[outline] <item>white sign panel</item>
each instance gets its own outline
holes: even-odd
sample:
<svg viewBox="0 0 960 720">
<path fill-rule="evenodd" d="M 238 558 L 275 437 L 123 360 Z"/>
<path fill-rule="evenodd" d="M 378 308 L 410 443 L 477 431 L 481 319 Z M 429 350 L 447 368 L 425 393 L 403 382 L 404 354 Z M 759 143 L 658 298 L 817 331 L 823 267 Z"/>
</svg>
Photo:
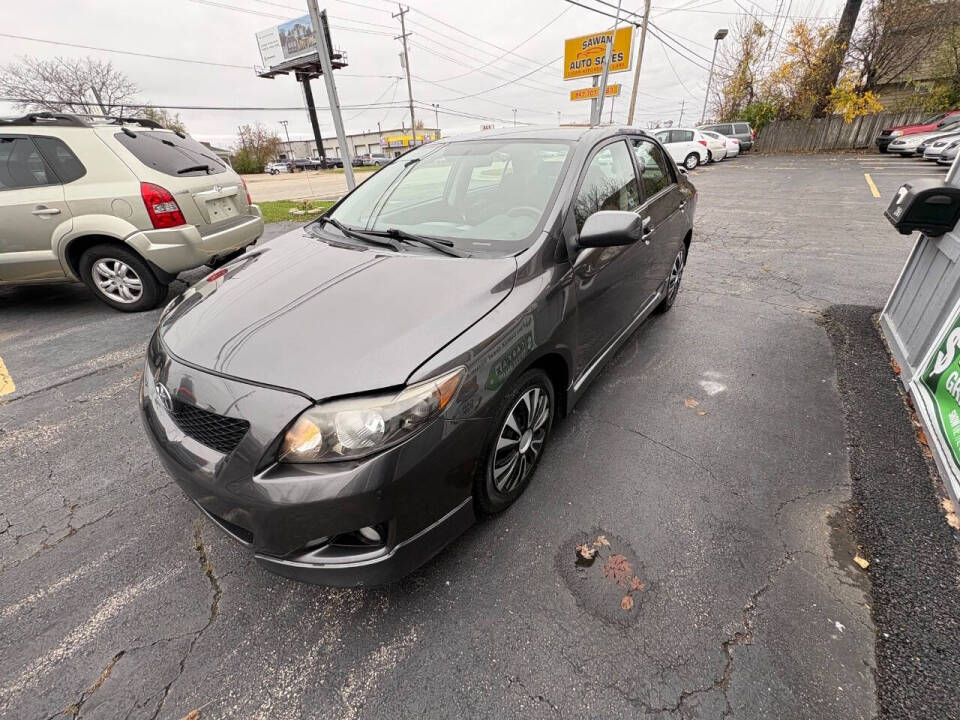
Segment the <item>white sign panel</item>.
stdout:
<svg viewBox="0 0 960 720">
<path fill-rule="evenodd" d="M 316 39 L 310 16 L 305 16 L 259 32 L 256 36 L 263 64 L 267 68 L 275 67 L 293 58 L 311 54 L 316 52 Z"/>
</svg>

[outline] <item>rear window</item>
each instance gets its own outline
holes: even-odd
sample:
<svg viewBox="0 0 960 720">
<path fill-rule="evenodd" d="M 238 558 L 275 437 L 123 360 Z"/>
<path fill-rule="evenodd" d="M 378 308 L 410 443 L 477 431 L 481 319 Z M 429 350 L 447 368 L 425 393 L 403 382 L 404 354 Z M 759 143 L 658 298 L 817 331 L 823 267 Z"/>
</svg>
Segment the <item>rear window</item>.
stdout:
<svg viewBox="0 0 960 720">
<path fill-rule="evenodd" d="M 226 166 L 211 150 L 189 137 L 182 138 L 171 131 L 132 131 L 116 133 L 114 137 L 141 162 L 148 167 L 168 175 L 180 177 L 209 175 L 221 173 L 226 170 Z"/>
<path fill-rule="evenodd" d="M 750 128 L 747 123 L 735 123 L 735 133 L 740 134 L 750 134 Z"/>
<path fill-rule="evenodd" d="M 86 174 L 86 169 L 77 157 L 63 141 L 58 138 L 38 136 L 33 139 L 46 160 L 52 167 L 57 177 L 65 184 L 75 181 Z"/>
</svg>

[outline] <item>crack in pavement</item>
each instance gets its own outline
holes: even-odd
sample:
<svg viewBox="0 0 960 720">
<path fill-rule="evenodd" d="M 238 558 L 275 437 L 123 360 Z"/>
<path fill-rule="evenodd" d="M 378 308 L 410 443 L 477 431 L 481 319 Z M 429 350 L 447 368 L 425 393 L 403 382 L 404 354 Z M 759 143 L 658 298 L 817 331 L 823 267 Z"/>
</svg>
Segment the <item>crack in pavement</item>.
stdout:
<svg viewBox="0 0 960 720">
<path fill-rule="evenodd" d="M 203 524 L 203 516 L 198 516 L 194 524 L 195 548 L 197 552 L 199 565 L 209 581 L 213 593 L 211 601 L 209 616 L 206 623 L 195 634 L 180 661 L 177 674 L 165 687 L 161 698 L 152 716 L 152 720 L 156 720 L 159 716 L 173 686 L 184 673 L 186 661 L 205 632 L 217 619 L 219 612 L 219 605 L 222 595 L 222 588 L 215 573 L 213 564 L 209 557 L 202 534 Z"/>
</svg>

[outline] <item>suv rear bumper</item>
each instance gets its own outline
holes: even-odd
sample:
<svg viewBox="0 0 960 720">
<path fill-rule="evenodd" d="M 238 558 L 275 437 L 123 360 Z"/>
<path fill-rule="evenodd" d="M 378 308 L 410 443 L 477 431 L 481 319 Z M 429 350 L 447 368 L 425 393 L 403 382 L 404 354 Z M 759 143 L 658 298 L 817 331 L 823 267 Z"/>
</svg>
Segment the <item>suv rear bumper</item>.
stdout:
<svg viewBox="0 0 960 720">
<path fill-rule="evenodd" d="M 138 231 L 125 238 L 126 243 L 136 249 L 141 256 L 167 273 L 174 274 L 206 264 L 211 258 L 244 248 L 254 243 L 263 234 L 264 224 L 259 208 L 252 204 L 250 215 L 239 217 L 203 233 L 194 224 L 159 230 Z"/>
</svg>

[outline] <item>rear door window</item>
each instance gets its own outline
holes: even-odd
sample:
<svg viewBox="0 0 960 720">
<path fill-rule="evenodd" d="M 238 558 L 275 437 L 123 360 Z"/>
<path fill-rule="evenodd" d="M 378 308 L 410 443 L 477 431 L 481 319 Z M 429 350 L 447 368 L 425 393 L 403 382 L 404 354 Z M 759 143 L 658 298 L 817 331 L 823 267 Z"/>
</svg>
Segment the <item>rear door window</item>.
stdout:
<svg viewBox="0 0 960 720">
<path fill-rule="evenodd" d="M 638 139 L 632 141 L 634 153 L 640 173 L 640 181 L 643 192 L 643 196 L 646 200 L 670 186 L 674 181 L 669 165 L 660 148 L 648 141 Z"/>
<path fill-rule="evenodd" d="M 47 162 L 52 166 L 60 182 L 65 184 L 75 181 L 86 174 L 86 169 L 82 163 L 64 142 L 57 137 L 34 137 L 34 141 Z"/>
<path fill-rule="evenodd" d="M 210 150 L 195 140 L 189 137 L 182 138 L 171 131 L 150 131 L 117 132 L 114 137 L 144 165 L 165 174 L 180 177 L 211 175 L 226 171 L 226 165 Z"/>
<path fill-rule="evenodd" d="M 735 123 L 735 134 L 750 134 L 750 126 L 746 123 Z"/>
<path fill-rule="evenodd" d="M 26 137 L 6 137 L 0 136 L 0 190 L 17 189 L 57 184 L 57 179 L 31 139 Z"/>
<path fill-rule="evenodd" d="M 675 132 L 674 130 L 675 142 L 694 142 L 694 132 L 689 130 L 680 130 Z"/>
</svg>

